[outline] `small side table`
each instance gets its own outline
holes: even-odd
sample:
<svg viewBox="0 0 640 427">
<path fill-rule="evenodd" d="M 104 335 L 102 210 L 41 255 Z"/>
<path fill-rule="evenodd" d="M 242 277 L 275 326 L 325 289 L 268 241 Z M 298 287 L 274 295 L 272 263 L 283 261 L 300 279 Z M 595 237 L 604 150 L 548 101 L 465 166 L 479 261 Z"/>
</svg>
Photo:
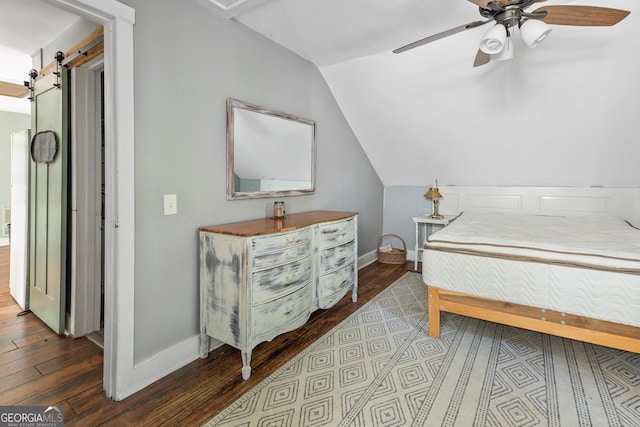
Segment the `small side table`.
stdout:
<svg viewBox="0 0 640 427">
<path fill-rule="evenodd" d="M 448 224 L 452 217 L 450 216 L 446 216 L 442 219 L 435 219 L 426 214 L 413 217 L 413 221 L 415 224 L 415 253 L 414 270 L 417 270 L 418 262 L 420 259 L 420 254 L 423 250 L 423 245 L 418 244 L 421 242 L 420 235 L 420 229 L 423 225 L 425 229 L 425 235 L 424 240 L 426 241 L 427 236 L 436 230 L 435 229 L 443 227 Z"/>
</svg>

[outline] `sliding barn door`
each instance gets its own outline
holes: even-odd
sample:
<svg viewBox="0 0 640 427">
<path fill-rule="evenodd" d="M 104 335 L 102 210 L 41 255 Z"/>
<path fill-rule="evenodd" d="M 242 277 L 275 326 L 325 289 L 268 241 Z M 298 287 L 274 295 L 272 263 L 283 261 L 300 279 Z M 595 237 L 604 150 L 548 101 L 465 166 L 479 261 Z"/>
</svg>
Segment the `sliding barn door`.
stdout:
<svg viewBox="0 0 640 427">
<path fill-rule="evenodd" d="M 29 188 L 30 209 L 29 228 L 29 308 L 41 319 L 58 334 L 65 331 L 65 313 L 67 270 L 67 224 L 68 210 L 67 205 L 68 165 L 67 116 L 68 118 L 67 70 L 61 69 L 59 77 L 52 73 L 37 80 L 34 87 L 34 99 L 32 105 L 32 137 Z M 55 137 L 57 148 L 51 161 L 41 154 L 51 153 L 51 146 L 39 147 L 32 145 L 40 133 L 45 133 L 50 140 Z M 41 157 L 34 161 L 34 151 L 38 153 Z"/>
</svg>

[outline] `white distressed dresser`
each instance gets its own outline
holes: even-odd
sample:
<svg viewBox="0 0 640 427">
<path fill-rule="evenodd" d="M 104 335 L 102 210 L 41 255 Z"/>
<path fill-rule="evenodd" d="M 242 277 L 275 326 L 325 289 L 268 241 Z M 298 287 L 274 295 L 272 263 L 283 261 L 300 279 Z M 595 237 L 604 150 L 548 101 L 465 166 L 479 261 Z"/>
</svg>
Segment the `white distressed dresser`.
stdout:
<svg viewBox="0 0 640 427">
<path fill-rule="evenodd" d="M 200 256 L 200 308 L 201 334 L 200 353 L 203 358 L 209 354 L 210 337 L 240 349 L 242 357 L 242 378 L 249 379 L 251 372 L 250 362 L 252 349 L 260 343 L 297 328 L 306 323 L 312 312 L 320 308 L 325 309 L 334 305 L 351 289 L 353 302 L 357 300 L 357 212 L 312 211 L 288 216 L 281 219 L 267 218 L 199 228 Z"/>
</svg>

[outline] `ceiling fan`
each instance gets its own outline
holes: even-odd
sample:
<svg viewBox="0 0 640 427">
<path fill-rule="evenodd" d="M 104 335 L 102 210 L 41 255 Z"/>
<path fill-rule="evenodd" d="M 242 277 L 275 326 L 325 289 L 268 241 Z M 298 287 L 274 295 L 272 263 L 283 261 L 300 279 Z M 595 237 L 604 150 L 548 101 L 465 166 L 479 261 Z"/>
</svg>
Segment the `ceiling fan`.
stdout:
<svg viewBox="0 0 640 427">
<path fill-rule="evenodd" d="M 475 28 L 491 22 L 495 22 L 494 26 L 483 36 L 474 63 L 474 67 L 486 64 L 492 60 L 501 60 L 513 58 L 513 47 L 510 39 L 514 26 L 520 29 L 522 40 L 530 47 L 534 47 L 544 40 L 551 31 L 549 24 L 558 25 L 583 26 L 611 26 L 617 24 L 631 12 L 623 10 L 602 7 L 570 5 L 544 6 L 529 12 L 525 11 L 534 4 L 545 0 L 468 0 L 478 6 L 480 14 L 485 20 L 471 22 L 422 39 L 393 50 L 393 53 L 400 53 L 469 29 Z"/>
</svg>

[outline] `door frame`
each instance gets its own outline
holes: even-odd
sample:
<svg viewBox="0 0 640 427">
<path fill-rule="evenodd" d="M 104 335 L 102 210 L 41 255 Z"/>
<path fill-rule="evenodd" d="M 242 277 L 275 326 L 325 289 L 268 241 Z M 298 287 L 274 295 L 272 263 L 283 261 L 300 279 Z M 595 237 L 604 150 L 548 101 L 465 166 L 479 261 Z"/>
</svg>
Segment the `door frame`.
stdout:
<svg viewBox="0 0 640 427">
<path fill-rule="evenodd" d="M 135 176 L 134 149 L 134 83 L 133 28 L 136 10 L 115 0 L 47 0 L 51 4 L 104 26 L 104 58 L 105 74 L 104 89 L 105 123 L 105 239 L 104 245 L 105 281 L 103 386 L 108 397 L 120 400 L 135 392 L 134 339 L 135 202 L 134 198 Z"/>
</svg>

